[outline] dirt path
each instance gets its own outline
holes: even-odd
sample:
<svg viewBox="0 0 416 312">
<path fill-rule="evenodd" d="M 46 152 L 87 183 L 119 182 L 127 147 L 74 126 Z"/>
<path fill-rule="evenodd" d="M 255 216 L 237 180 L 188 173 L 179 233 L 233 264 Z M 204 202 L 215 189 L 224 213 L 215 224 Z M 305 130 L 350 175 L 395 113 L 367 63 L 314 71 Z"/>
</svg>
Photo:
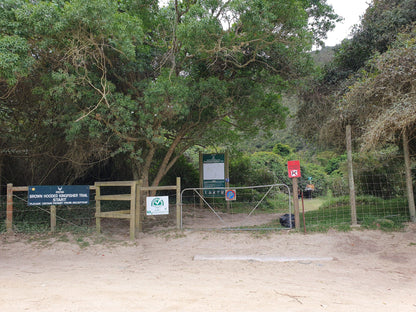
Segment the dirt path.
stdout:
<svg viewBox="0 0 416 312">
<path fill-rule="evenodd" d="M 143 234 L 133 243 L 121 236 L 118 242 L 106 242 L 82 248 L 74 242 L 47 241 L 30 243 L 18 237 L 2 235 L 0 241 L 0 311 L 77 311 L 81 312 L 134 311 L 351 311 L 416 311 L 416 226 L 403 232 L 387 233 L 376 231 L 356 231 L 345 233 L 310 234 L 306 235 L 286 232 L 266 235 L 250 233 L 185 232 L 177 234 L 173 231 L 157 235 Z"/>
</svg>

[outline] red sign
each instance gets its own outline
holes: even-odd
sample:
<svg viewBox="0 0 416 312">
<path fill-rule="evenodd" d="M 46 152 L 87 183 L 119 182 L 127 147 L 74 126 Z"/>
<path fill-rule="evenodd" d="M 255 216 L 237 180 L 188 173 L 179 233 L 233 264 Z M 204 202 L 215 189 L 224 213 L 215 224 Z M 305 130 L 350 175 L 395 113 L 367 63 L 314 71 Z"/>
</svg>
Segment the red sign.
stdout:
<svg viewBox="0 0 416 312">
<path fill-rule="evenodd" d="M 297 178 L 301 177 L 300 162 L 297 160 L 293 161 L 288 161 L 287 165 L 288 167 L 288 174 L 289 178 Z"/>
</svg>

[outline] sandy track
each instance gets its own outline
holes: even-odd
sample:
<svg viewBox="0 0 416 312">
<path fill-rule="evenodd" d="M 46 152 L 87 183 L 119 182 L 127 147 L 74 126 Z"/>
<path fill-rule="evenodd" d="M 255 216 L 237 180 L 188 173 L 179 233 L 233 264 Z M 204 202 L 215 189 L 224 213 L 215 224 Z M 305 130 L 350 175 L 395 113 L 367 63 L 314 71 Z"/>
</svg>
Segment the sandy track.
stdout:
<svg viewBox="0 0 416 312">
<path fill-rule="evenodd" d="M 2 235 L 0 243 L 0 311 L 102 311 L 330 311 L 416 311 L 416 226 L 401 232 L 387 233 L 376 231 L 355 231 L 347 233 L 332 232 L 325 234 L 276 233 L 265 235 L 250 233 L 185 232 L 178 235 L 174 232 L 141 235 L 136 241 L 130 242 L 124 237 L 118 237 L 120 241 L 94 244 L 82 249 L 74 242 L 54 242 L 30 243 L 19 237 Z M 288 261 L 257 261 L 254 259 L 275 259 L 284 259 Z"/>
</svg>

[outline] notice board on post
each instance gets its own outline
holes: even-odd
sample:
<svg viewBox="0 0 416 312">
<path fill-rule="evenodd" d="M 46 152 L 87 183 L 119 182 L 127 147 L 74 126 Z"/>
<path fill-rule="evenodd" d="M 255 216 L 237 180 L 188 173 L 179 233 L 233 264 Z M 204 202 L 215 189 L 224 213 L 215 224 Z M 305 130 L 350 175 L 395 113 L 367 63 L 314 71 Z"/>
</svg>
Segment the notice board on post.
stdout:
<svg viewBox="0 0 416 312">
<path fill-rule="evenodd" d="M 217 153 L 215 154 L 202 154 L 202 181 L 203 193 L 204 197 L 224 197 L 225 195 L 226 178 L 225 175 L 226 170 L 225 165 L 225 154 L 221 153 Z"/>
<path fill-rule="evenodd" d="M 63 186 L 28 186 L 28 206 L 43 205 L 74 205 L 89 204 L 89 185 L 67 185 Z"/>
</svg>

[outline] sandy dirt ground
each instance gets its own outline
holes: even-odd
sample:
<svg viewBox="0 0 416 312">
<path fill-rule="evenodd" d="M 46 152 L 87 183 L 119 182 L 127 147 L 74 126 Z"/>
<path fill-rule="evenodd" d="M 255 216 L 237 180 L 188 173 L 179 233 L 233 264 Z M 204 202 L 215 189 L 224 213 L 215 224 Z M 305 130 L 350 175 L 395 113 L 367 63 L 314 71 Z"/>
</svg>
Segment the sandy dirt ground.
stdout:
<svg viewBox="0 0 416 312">
<path fill-rule="evenodd" d="M 416 311 L 416 227 L 412 225 L 402 232 L 363 231 L 359 230 L 345 233 L 333 232 L 322 234 L 305 234 L 287 232 L 263 234 L 248 232 L 237 232 L 168 231 L 156 234 L 142 234 L 134 241 L 129 241 L 127 236 L 121 235 L 103 239 L 99 236 L 86 237 L 58 236 L 31 240 L 27 237 L 0 235 L 0 312 L 19 311 L 101 311 L 270 311 Z"/>
</svg>

